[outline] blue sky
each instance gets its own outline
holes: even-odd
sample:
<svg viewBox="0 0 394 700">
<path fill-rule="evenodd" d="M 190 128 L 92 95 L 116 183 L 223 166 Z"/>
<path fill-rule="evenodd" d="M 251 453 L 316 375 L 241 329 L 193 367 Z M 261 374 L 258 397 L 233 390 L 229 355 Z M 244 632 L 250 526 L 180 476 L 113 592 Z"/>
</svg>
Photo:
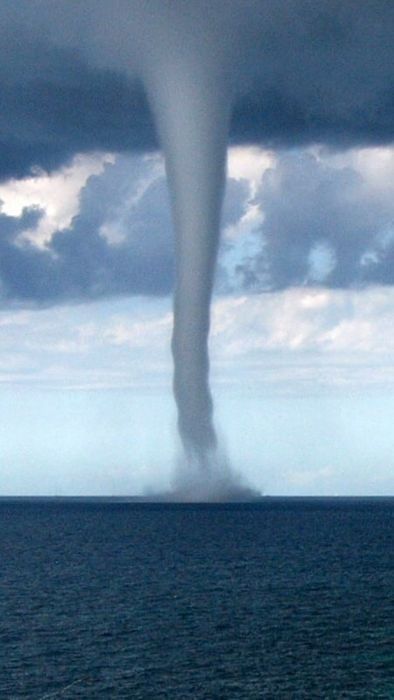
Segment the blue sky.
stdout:
<svg viewBox="0 0 394 700">
<path fill-rule="evenodd" d="M 228 165 L 210 335 L 211 380 L 221 444 L 235 470 L 258 491 L 269 494 L 393 495 L 394 452 L 391 434 L 394 412 L 394 97 L 392 71 L 394 60 L 394 4 L 389 0 L 356 2 L 247 0 L 241 15 L 239 1 L 163 0 L 70 3 L 66 0 L 5 0 L 0 7 L 0 87 L 3 103 L 0 124 L 0 494 L 125 495 L 169 488 L 180 452 L 172 390 L 171 342 L 175 252 L 169 194 L 157 131 L 173 134 L 196 123 L 215 145 L 228 133 Z M 183 104 L 188 118 L 173 120 Z M 193 173 L 185 153 L 179 161 Z M 203 131 L 213 118 L 217 131 Z M 216 161 L 204 172 L 216 173 Z"/>
</svg>

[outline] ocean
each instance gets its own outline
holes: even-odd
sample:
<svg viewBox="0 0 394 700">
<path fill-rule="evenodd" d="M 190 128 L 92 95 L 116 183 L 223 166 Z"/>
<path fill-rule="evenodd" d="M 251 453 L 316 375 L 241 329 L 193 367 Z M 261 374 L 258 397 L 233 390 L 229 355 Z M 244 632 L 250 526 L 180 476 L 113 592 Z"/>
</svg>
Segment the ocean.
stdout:
<svg viewBox="0 0 394 700">
<path fill-rule="evenodd" d="M 394 499 L 305 499 L 267 498 L 249 504 L 159 504 L 97 499 L 0 499 L 1 572 L 0 576 L 0 700 L 63 698 L 151 700 L 297 698 L 394 698 Z"/>
</svg>

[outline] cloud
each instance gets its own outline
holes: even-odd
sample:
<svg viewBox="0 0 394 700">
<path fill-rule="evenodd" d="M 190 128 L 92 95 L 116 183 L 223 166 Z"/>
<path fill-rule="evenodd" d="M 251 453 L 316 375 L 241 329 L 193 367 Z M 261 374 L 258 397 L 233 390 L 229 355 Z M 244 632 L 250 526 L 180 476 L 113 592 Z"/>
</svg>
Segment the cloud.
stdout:
<svg viewBox="0 0 394 700">
<path fill-rule="evenodd" d="M 351 291 L 295 288 L 289 290 L 261 295 L 228 297 L 217 301 L 213 308 L 213 337 L 224 357 L 230 358 L 251 356 L 260 352 L 283 351 L 296 353 L 315 351 L 321 353 L 353 352 L 391 354 L 394 349 L 394 335 L 388 331 L 392 310 L 393 293 L 380 288 L 373 288 L 362 291 Z"/>
<path fill-rule="evenodd" d="M 229 174 L 223 211 L 223 237 L 217 279 L 217 293 L 264 292 L 296 286 L 342 288 L 394 283 L 394 149 L 387 147 L 364 148 L 335 153 L 319 147 L 274 153 L 253 147 L 230 149 Z M 4 200 L 0 222 L 0 297 L 3 304 L 48 304 L 88 300 L 120 295 L 167 295 L 173 286 L 173 240 L 171 216 L 162 158 L 157 156 L 81 156 L 70 166 L 48 175 L 41 173 L 25 180 L 12 180 L 0 187 L 0 195 Z"/>
<path fill-rule="evenodd" d="M 394 294 L 390 288 L 373 288 L 360 292 L 351 291 L 294 289 L 261 295 L 220 298 L 213 305 L 211 346 L 212 372 L 217 392 L 227 390 L 260 397 L 267 395 L 314 395 L 338 393 L 347 395 L 390 391 L 394 385 L 394 334 L 391 323 Z M 170 386 L 172 369 L 169 345 L 172 323 L 172 316 L 169 299 L 119 299 L 112 301 L 34 310 L 0 311 L 0 382 L 4 385 L 39 385 L 48 388 L 89 389 L 166 388 Z"/>
<path fill-rule="evenodd" d="M 144 3 L 87 1 L 81 4 L 21 1 L 0 4 L 0 93 L 3 99 L 0 120 L 0 196 L 5 200 L 0 218 L 0 297 L 3 303 L 45 304 L 131 294 L 168 295 L 173 285 L 172 227 L 163 172 L 155 172 L 156 156 L 143 158 L 159 148 L 143 82 L 147 57 L 166 59 L 157 65 L 158 79 L 169 63 L 204 54 L 204 69 L 212 71 L 212 80 L 222 80 L 234 98 L 230 132 L 231 144 L 253 144 L 247 148 L 236 147 L 230 152 L 228 184 L 223 217 L 224 236 L 217 285 L 219 291 L 264 291 L 302 285 L 324 285 L 334 288 L 393 283 L 394 266 L 393 149 L 381 146 L 394 140 L 394 45 L 394 4 L 385 0 L 310 3 L 305 0 L 289 0 L 280 7 L 276 1 L 245 0 L 242 10 L 235 0 L 215 4 L 199 0 L 187 6 L 176 0 L 164 12 L 163 3 L 152 0 L 151 14 Z M 123 153 L 115 162 L 103 164 L 116 153 Z"/>
<path fill-rule="evenodd" d="M 24 233 L 24 237 L 30 239 L 32 243 L 43 246 L 50 241 L 52 236 L 57 230 L 69 227 L 79 210 L 79 198 L 81 190 L 92 175 L 101 173 L 106 162 L 113 162 L 113 157 L 107 154 L 95 154 L 75 157 L 70 165 L 55 171 L 50 175 L 44 172 L 36 172 L 25 179 L 12 179 L 0 185 L 0 207 L 3 214 L 12 217 L 19 217 L 25 208 L 37 208 L 41 210 L 42 214 L 36 227 Z"/>
<path fill-rule="evenodd" d="M 390 0 L 368 0 L 362 3 L 352 0 L 345 2 L 326 0 L 315 4 L 304 0 L 289 0 L 283 4 L 272 2 L 253 4 L 254 27 L 248 27 L 248 52 L 243 74 L 243 87 L 236 102 L 233 118 L 233 138 L 240 142 L 254 143 L 263 141 L 265 145 L 297 145 L 318 142 L 344 147 L 372 143 L 392 142 L 394 122 L 393 46 L 389 37 L 394 27 L 394 8 Z"/>
<path fill-rule="evenodd" d="M 133 155 L 113 157 L 107 154 L 100 156 L 78 156 L 71 165 L 47 175 L 41 172 L 23 180 L 11 180 L 0 186 L 0 197 L 3 201 L 0 217 L 0 300 L 3 306 L 13 303 L 43 305 L 91 300 L 112 296 L 133 295 L 167 296 L 172 290 L 174 261 L 172 222 L 163 161 L 159 156 Z M 223 215 L 223 225 L 227 230 L 238 224 L 238 219 L 246 210 L 250 189 L 249 181 L 231 178 L 228 183 Z"/>
<path fill-rule="evenodd" d="M 277 154 L 269 169 L 264 172 L 255 196 L 250 202 L 260 214 L 260 220 L 255 216 L 253 228 L 246 232 L 252 253 L 241 251 L 242 242 L 236 240 L 228 247 L 236 263 L 230 263 L 241 288 L 257 291 L 303 285 L 308 286 L 322 285 L 333 288 L 360 287 L 370 284 L 392 284 L 394 280 L 394 181 L 392 176 L 394 168 L 394 148 L 355 149 L 339 156 L 322 149 L 293 150 Z M 238 262 L 234 251 L 238 246 L 240 252 Z"/>
<path fill-rule="evenodd" d="M 157 148 L 152 122 L 143 91 L 140 84 L 112 71 L 92 68 L 68 49 L 28 42 L 24 44 L 22 40 L 1 37 L 0 42 L 0 51 L 3 67 L 0 76 L 2 107 L 0 119 L 0 179 L 27 177 L 35 167 L 51 171 L 70 161 L 76 154 L 99 151 L 142 151 Z"/>
<path fill-rule="evenodd" d="M 0 311 L 0 385 L 11 385 L 39 386 L 47 388 L 76 389 L 115 389 L 162 387 L 168 388 L 171 380 L 171 366 L 169 344 L 172 317 L 168 300 L 125 300 L 120 299 L 94 304 L 86 304 L 29 310 Z"/>
<path fill-rule="evenodd" d="M 229 297 L 218 300 L 213 306 L 211 353 L 213 379 L 222 389 L 242 387 L 242 394 L 261 395 L 318 395 L 335 392 L 353 395 L 359 392 L 387 391 L 394 384 L 394 367 L 392 361 L 394 345 L 394 335 L 389 331 L 392 327 L 393 290 L 379 287 L 361 291 L 341 290 L 293 289 L 259 295 Z"/>
<path fill-rule="evenodd" d="M 156 295 L 166 294 L 171 290 L 173 274 L 173 258 L 170 213 L 167 190 L 162 170 L 147 158 L 119 158 L 115 163 L 107 162 L 102 173 L 90 176 L 79 194 L 79 210 L 66 227 L 54 231 L 43 244 L 40 225 L 45 213 L 37 208 L 25 209 L 21 217 L 0 214 L 0 296 L 4 304 L 13 302 L 43 304 L 94 299 L 108 296 L 137 294 Z M 75 200 L 75 187 L 70 187 L 63 194 L 63 202 L 58 202 L 58 209 L 67 209 L 67 201 Z M 28 200 L 31 195 L 31 182 L 27 181 L 25 194 Z M 19 190 L 19 200 L 23 199 L 23 191 Z M 55 174 L 53 187 L 59 178 Z M 53 188 L 47 182 L 48 192 Z M 13 205 L 10 197 L 7 206 Z"/>
<path fill-rule="evenodd" d="M 206 55 L 207 70 L 222 74 L 235 97 L 230 133 L 231 143 L 277 146 L 323 142 L 337 146 L 389 143 L 394 138 L 394 87 L 392 69 L 394 62 L 394 7 L 391 0 L 349 0 L 345 3 L 329 0 L 313 3 L 303 0 L 290 0 L 280 5 L 274 0 L 245 0 L 241 8 L 237 0 L 214 4 L 201 0 L 189 4 L 187 12 L 184 3 L 175 0 L 165 14 L 162 2 L 141 3 L 117 1 L 109 5 L 98 1 L 79 3 L 19 0 L 18 4 L 5 1 L 0 6 L 0 88 L 2 99 L 0 122 L 0 178 L 25 177 L 33 166 L 49 170 L 57 169 L 77 154 L 95 151 L 116 152 L 157 149 L 157 139 L 141 78 L 145 59 L 160 45 L 168 62 L 184 61 L 189 49 Z"/>
</svg>

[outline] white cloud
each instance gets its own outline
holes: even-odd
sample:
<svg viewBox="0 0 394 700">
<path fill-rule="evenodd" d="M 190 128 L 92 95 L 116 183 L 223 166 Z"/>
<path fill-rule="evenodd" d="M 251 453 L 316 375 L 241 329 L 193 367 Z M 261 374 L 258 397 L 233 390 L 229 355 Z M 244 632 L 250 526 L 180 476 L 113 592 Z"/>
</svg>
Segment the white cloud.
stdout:
<svg viewBox="0 0 394 700">
<path fill-rule="evenodd" d="M 273 152 L 255 146 L 233 147 L 228 150 L 228 176 L 236 180 L 244 179 L 248 181 L 251 189 L 252 196 L 254 196 L 261 181 L 262 177 L 266 170 L 274 166 L 276 159 Z"/>
<path fill-rule="evenodd" d="M 220 298 L 214 301 L 211 340 L 212 371 L 214 383 L 247 391 L 256 391 L 264 385 L 271 392 L 310 392 L 339 389 L 385 388 L 394 384 L 394 326 L 392 319 L 394 304 L 394 291 L 388 288 L 374 288 L 361 292 L 295 289 L 269 294 Z M 172 317 L 169 300 L 138 299 L 117 301 L 37 311 L 0 312 L 0 379 L 22 383 L 38 382 L 51 386 L 95 388 L 164 385 L 170 390 L 172 371 L 170 348 Z"/>
<path fill-rule="evenodd" d="M 30 230 L 24 232 L 23 237 L 33 241 L 37 246 L 42 246 L 51 239 L 54 232 L 68 227 L 79 209 L 79 196 L 89 177 L 100 174 L 108 162 L 113 162 L 114 158 L 111 154 L 77 155 L 70 164 L 50 174 L 43 172 L 35 172 L 29 177 L 17 180 L 12 179 L 0 185 L 0 200 L 2 204 L 1 211 L 10 216 L 20 216 L 24 208 L 35 207 L 43 210 L 43 215 L 34 231 Z"/>
<path fill-rule="evenodd" d="M 104 332 L 103 338 L 111 345 L 122 346 L 129 348 L 150 348 L 160 346 L 169 342 L 172 325 L 172 313 L 166 313 L 165 315 L 152 320 L 146 320 L 132 321 L 124 317 L 114 318 L 111 324 Z"/>
<path fill-rule="evenodd" d="M 355 351 L 381 353 L 394 352 L 394 326 L 392 319 L 394 304 L 394 291 L 390 288 L 372 288 L 361 291 L 343 291 L 320 289 L 302 289 L 296 288 L 281 292 L 228 298 L 218 301 L 213 308 L 213 335 L 218 345 L 226 355 L 241 356 L 258 350 L 295 351 L 316 351 L 326 353 L 348 352 Z"/>
<path fill-rule="evenodd" d="M 369 187 L 385 192 L 389 191 L 394 192 L 394 147 L 386 146 L 374 147 L 355 148 L 338 153 L 331 153 L 322 147 L 311 149 L 319 160 L 324 161 L 337 168 L 350 167 L 360 174 Z"/>
<path fill-rule="evenodd" d="M 250 146 L 246 147 L 233 147 L 228 150 L 228 164 L 227 171 L 228 177 L 237 181 L 246 181 L 248 185 L 249 193 L 247 201 L 245 203 L 245 209 L 238 221 L 226 227 L 224 231 L 224 238 L 228 240 L 241 239 L 240 244 L 242 247 L 244 241 L 264 222 L 264 215 L 260 206 L 253 201 L 264 174 L 269 168 L 274 167 L 276 160 L 275 155 L 270 151 L 265 150 L 255 146 Z"/>
</svg>

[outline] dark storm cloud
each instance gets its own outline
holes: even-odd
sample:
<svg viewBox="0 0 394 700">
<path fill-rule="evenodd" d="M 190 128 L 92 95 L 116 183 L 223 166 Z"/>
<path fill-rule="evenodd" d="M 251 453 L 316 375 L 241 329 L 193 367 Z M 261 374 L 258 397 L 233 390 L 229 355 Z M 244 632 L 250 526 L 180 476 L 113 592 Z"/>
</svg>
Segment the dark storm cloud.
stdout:
<svg viewBox="0 0 394 700">
<path fill-rule="evenodd" d="M 262 140 L 273 145 L 291 145 L 314 142 L 322 142 L 338 146 L 391 142 L 394 137 L 394 44 L 392 40 L 394 29 L 394 4 L 389 0 L 322 0 L 315 2 L 308 0 L 286 0 L 282 2 L 260 3 L 259 18 L 249 30 L 247 62 L 243 69 L 239 93 L 234 109 L 232 138 L 238 142 L 253 142 Z"/>
<path fill-rule="evenodd" d="M 394 3 L 390 0 L 321 0 L 317 3 L 307 0 L 261 1 L 246 0 L 241 4 L 236 0 L 212 3 L 195 0 L 191 6 L 189 23 L 184 4 L 176 0 L 170 5 L 176 9 L 185 43 L 194 31 L 200 9 L 203 34 L 205 14 L 213 30 L 204 44 L 214 70 L 216 44 L 226 57 L 223 71 L 227 83 L 235 96 L 230 135 L 231 142 L 284 145 L 323 141 L 336 146 L 391 142 L 394 136 Z M 149 13 L 163 5 L 118 0 L 110 5 L 102 2 L 54 3 L 19 0 L 16 4 L 4 1 L 0 7 L 0 174 L 2 178 L 24 175 L 34 165 L 50 170 L 57 167 L 77 152 L 96 150 L 147 150 L 157 148 L 157 140 L 139 73 L 138 54 L 144 53 L 144 41 L 150 30 Z M 147 38 L 147 52 L 152 50 Z"/>
<path fill-rule="evenodd" d="M 21 177 L 29 173 L 32 167 L 39 167 L 49 171 L 58 167 L 78 153 L 101 150 L 114 151 L 151 150 L 157 147 L 152 122 L 141 83 L 114 71 L 93 68 L 69 49 L 49 46 L 23 38 L 22 44 L 14 38 L 0 37 L 0 54 L 2 61 L 0 72 L 0 178 Z"/>
</svg>

